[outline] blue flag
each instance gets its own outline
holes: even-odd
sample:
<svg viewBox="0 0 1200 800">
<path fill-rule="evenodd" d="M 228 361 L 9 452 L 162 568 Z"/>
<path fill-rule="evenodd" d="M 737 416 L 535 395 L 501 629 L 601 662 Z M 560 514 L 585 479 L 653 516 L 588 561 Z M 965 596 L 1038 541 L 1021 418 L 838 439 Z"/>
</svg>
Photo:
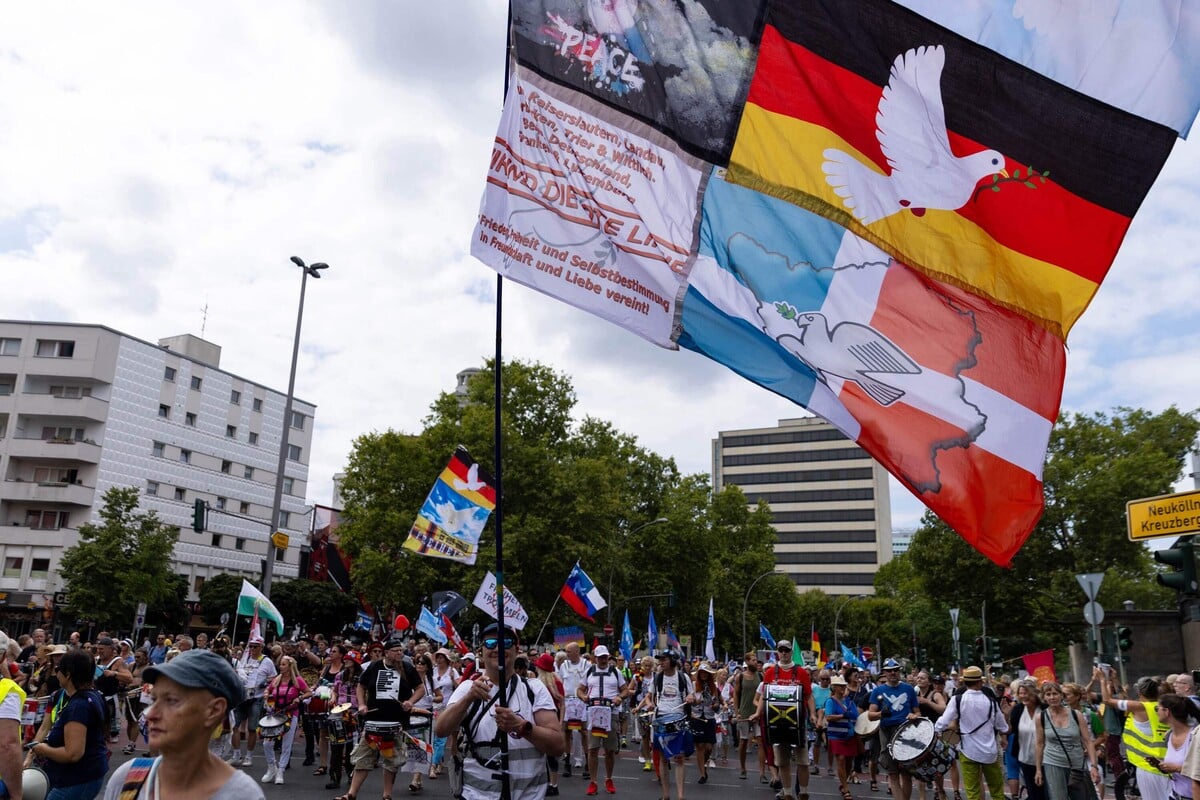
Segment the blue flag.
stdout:
<svg viewBox="0 0 1200 800">
<path fill-rule="evenodd" d="M 772 650 L 776 649 L 776 641 L 764 624 L 760 622 L 760 638 L 764 640 L 768 648 Z"/>
<path fill-rule="evenodd" d="M 846 661 L 861 669 L 866 667 L 865 665 L 856 653 L 844 643 L 841 643 L 840 647 L 845 661 Z"/>
<path fill-rule="evenodd" d="M 624 622 L 619 645 L 626 662 L 631 662 L 633 658 L 633 637 L 631 629 L 628 610 L 625 610 Z"/>
<path fill-rule="evenodd" d="M 416 627 L 417 631 L 425 635 L 432 640 L 444 645 L 448 640 L 446 634 L 441 630 L 440 623 L 440 619 L 436 616 L 426 607 L 422 606 L 419 618 Z"/>
<path fill-rule="evenodd" d="M 372 616 L 365 611 L 360 610 L 357 614 L 353 629 L 358 630 L 368 631 L 371 629 L 373 620 Z"/>
<path fill-rule="evenodd" d="M 653 651 L 658 648 L 658 630 L 653 611 L 652 604 L 649 608 L 648 635 L 649 648 Z"/>
</svg>

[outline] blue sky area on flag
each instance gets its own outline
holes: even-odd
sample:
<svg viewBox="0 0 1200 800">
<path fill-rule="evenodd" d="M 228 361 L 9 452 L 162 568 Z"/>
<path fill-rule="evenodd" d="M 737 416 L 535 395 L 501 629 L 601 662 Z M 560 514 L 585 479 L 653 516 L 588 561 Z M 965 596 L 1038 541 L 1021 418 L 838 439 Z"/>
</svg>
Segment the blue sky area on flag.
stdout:
<svg viewBox="0 0 1200 800">
<path fill-rule="evenodd" d="M 437 392 L 453 388 L 456 373 L 492 354 L 496 274 L 467 255 L 502 101 L 506 5 L 498 0 L 470 0 L 449 4 L 267 2 L 252 4 L 127 4 L 123 13 L 88 4 L 54 11 L 27 4 L 10 9 L 0 33 L 0 271 L 5 277 L 2 318 L 103 324 L 149 341 L 182 333 L 200 334 L 205 305 L 204 337 L 223 347 L 222 368 L 283 391 L 286 387 L 300 277 L 289 255 L 332 266 L 308 291 L 296 395 L 318 405 L 307 500 L 325 504 L 355 436 L 375 429 L 417 430 Z M 1126 406 L 1195 408 L 1200 394 L 1200 341 L 1196 334 L 1200 239 L 1200 143 L 1179 141 L 1091 307 L 1072 332 L 1063 409 L 1088 412 Z M 710 472 L 710 440 L 721 429 L 762 426 L 806 413 L 697 354 L 661 350 L 628 332 L 509 282 L 505 292 L 504 357 L 539 360 L 571 374 L 579 397 L 578 413 L 606 418 L 688 472 Z M 893 482 L 893 522 L 898 529 L 915 527 L 923 507 Z"/>
</svg>

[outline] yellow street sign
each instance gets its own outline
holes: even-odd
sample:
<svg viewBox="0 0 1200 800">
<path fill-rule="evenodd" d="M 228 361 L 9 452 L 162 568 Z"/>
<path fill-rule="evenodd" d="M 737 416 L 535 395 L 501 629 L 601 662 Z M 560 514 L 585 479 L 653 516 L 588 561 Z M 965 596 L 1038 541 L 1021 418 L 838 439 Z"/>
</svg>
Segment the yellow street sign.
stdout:
<svg viewBox="0 0 1200 800">
<path fill-rule="evenodd" d="M 1200 533 L 1200 490 L 1128 501 L 1126 511 L 1129 538 L 1134 541 L 1163 537 L 1175 537 Z"/>
<path fill-rule="evenodd" d="M 287 533 L 280 531 L 276 531 L 271 537 L 271 541 L 274 546 L 279 549 L 287 549 L 290 540 Z"/>
</svg>

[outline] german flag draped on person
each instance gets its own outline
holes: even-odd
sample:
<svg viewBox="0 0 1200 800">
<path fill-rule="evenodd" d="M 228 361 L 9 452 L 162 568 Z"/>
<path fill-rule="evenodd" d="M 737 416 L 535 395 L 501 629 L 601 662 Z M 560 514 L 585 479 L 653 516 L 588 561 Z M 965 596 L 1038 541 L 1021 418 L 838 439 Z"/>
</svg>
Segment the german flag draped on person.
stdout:
<svg viewBox="0 0 1200 800">
<path fill-rule="evenodd" d="M 1007 565 L 1037 523 L 1043 508 L 1042 467 L 1065 376 L 1065 336 L 1093 297 L 1176 138 L 1196 114 L 1200 27 L 1155 5 L 1145 19 L 1163 36 L 1128 37 L 1124 4 L 1113 12 L 1114 30 L 1133 44 L 1117 50 L 1083 30 L 1089 53 L 1171 66 L 1172 74 L 1137 71 L 1138 90 L 1117 86 L 1103 101 L 1079 91 L 1091 85 L 1074 62 L 1009 59 L 910 10 L 926 0 L 809 0 L 729 3 L 721 0 L 512 0 L 510 81 L 470 251 L 502 275 L 618 325 L 662 347 L 692 349 L 831 421 L 984 555 Z M 1070 13 L 1027 20 L 1047 42 Z M 1012 1 L 991 0 L 997 24 L 1022 13 Z M 964 11 L 943 14 L 960 32 L 974 30 Z"/>
</svg>

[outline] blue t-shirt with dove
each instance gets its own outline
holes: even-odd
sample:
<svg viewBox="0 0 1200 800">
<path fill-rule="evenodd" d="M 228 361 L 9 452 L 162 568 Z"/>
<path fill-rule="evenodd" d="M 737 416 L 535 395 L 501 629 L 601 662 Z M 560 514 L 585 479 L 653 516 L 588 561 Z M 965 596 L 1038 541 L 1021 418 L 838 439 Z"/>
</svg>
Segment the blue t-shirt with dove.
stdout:
<svg viewBox="0 0 1200 800">
<path fill-rule="evenodd" d="M 918 698 L 915 689 L 909 684 L 902 681 L 894 687 L 887 684 L 881 684 L 872 691 L 869 702 L 882 712 L 881 725 L 885 728 L 897 727 L 905 722 L 908 715 L 918 708 Z"/>
</svg>

